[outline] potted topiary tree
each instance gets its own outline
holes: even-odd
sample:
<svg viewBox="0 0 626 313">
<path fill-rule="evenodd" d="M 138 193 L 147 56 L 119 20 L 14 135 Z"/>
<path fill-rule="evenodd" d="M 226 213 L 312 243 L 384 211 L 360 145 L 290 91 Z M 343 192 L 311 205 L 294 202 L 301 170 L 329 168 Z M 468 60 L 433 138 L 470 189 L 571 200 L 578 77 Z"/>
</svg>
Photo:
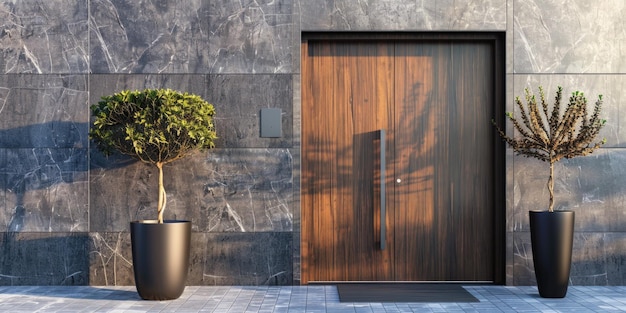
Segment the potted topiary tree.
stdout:
<svg viewBox="0 0 626 313">
<path fill-rule="evenodd" d="M 135 282 L 139 295 L 145 300 L 162 300 L 178 298 L 184 290 L 188 271 L 191 221 L 164 220 L 164 213 L 166 206 L 166 192 L 164 187 L 163 166 L 197 151 L 213 148 L 216 135 L 213 120 L 215 108 L 199 96 L 166 89 L 148 89 L 141 91 L 125 91 L 102 97 L 98 103 L 90 107 L 95 120 L 88 134 L 99 149 L 106 155 L 116 152 L 130 156 L 143 162 L 157 167 L 159 172 L 158 185 L 157 219 L 134 221 L 130 223 L 131 239 Z"/>
<path fill-rule="evenodd" d="M 554 211 L 554 164 L 563 158 L 569 158 L 588 155 L 605 143 L 605 139 L 595 142 L 595 138 L 606 121 L 600 118 L 602 95 L 598 97 L 590 117 L 588 115 L 587 100 L 582 92 L 573 92 L 563 113 L 561 114 L 562 89 L 559 85 L 551 111 L 545 99 L 543 89 L 539 86 L 540 108 L 536 98 L 527 87 L 525 91 L 526 108 L 518 96 L 515 101 L 520 112 L 521 122 L 510 111 L 506 114 L 519 135 L 518 139 L 510 137 L 493 121 L 499 134 L 512 148 L 519 155 L 537 159 L 549 163 L 549 172 L 547 186 L 549 193 L 549 201 L 548 210 L 539 211 L 533 210 L 529 211 L 531 234 L 531 241 L 536 279 L 540 296 L 550 298 L 563 298 L 567 292 L 571 264 L 574 224 L 574 212 L 570 210 Z"/>
</svg>

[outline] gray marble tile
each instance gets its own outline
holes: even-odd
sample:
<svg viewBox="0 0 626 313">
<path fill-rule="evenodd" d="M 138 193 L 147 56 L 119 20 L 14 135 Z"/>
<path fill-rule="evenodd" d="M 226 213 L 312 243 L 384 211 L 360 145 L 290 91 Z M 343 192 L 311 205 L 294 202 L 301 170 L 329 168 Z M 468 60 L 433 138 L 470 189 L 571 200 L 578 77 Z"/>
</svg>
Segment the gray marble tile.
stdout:
<svg viewBox="0 0 626 313">
<path fill-rule="evenodd" d="M 51 232 L 88 231 L 88 192 L 87 153 L 86 149 L 54 149 L 36 148 L 34 149 L 1 149 L 4 158 L 0 158 L 0 180 L 5 197 L 0 216 L 0 231 L 33 232 Z"/>
<path fill-rule="evenodd" d="M 626 38 L 626 29 L 623 25 L 623 17 L 626 13 L 626 5 L 621 1 L 613 1 L 593 2 L 582 0 L 561 1 L 539 0 L 513 0 L 514 12 L 514 46 L 515 72 L 520 73 L 624 73 L 626 66 L 622 56 L 626 53 L 626 48 L 622 43 Z"/>
<path fill-rule="evenodd" d="M 623 209 L 625 186 L 623 169 L 626 153 L 623 149 L 602 149 L 589 156 L 560 161 L 555 166 L 555 209 L 568 209 L 576 212 L 576 221 L 575 226 L 577 231 L 626 231 L 626 214 Z M 514 211 L 509 215 L 515 230 L 528 230 L 528 210 L 547 210 L 549 196 L 546 185 L 548 177 L 548 164 L 531 159 L 515 157 L 515 204 Z"/>
<path fill-rule="evenodd" d="M 23 1 L 3 1 L 0 5 L 0 19 L 2 23 L 0 27 L 0 73 L 31 73 L 38 74 L 61 73 L 87 73 L 89 69 L 88 32 L 88 2 L 73 0 L 51 0 L 45 1 L 25 0 Z"/>
<path fill-rule="evenodd" d="M 292 75 L 247 75 L 232 74 L 227 75 L 209 75 L 206 96 L 207 101 L 213 103 L 216 109 L 215 122 L 218 138 L 215 146 L 222 148 L 282 148 L 291 147 L 293 143 L 293 88 Z M 277 108 L 282 110 L 282 136 L 278 138 L 260 138 L 260 112 L 261 108 Z"/>
<path fill-rule="evenodd" d="M 209 64 L 207 44 L 209 37 L 206 19 L 206 0 L 140 2 L 117 0 L 95 0 L 90 2 L 90 40 L 91 72 L 96 73 L 205 73 Z"/>
<path fill-rule="evenodd" d="M 292 64 L 292 51 L 294 43 L 292 30 L 294 26 L 292 10 L 292 0 L 277 0 L 247 1 L 211 0 L 209 4 L 208 14 L 209 28 L 210 73 L 291 73 L 294 68 Z"/>
<path fill-rule="evenodd" d="M 293 1 L 292 14 L 293 14 L 292 41 L 293 43 L 291 47 L 292 51 L 292 67 L 290 73 L 297 74 L 301 73 L 301 41 L 302 37 L 301 20 L 302 13 L 299 0 Z"/>
<path fill-rule="evenodd" d="M 203 233 L 193 232 L 191 239 L 190 264 L 187 282 L 188 286 L 199 285 L 290 285 L 292 281 L 291 263 L 291 251 L 292 237 L 290 233 L 278 232 L 257 233 L 253 234 L 235 233 Z M 88 244 L 89 256 L 89 285 L 134 285 L 130 236 L 127 231 L 115 233 L 91 233 Z"/>
<path fill-rule="evenodd" d="M 162 88 L 169 89 L 196 94 L 201 96 L 207 100 L 205 94 L 207 79 L 206 75 L 183 74 L 177 75 L 155 74 L 148 75 L 130 74 L 93 74 L 89 76 L 90 89 L 89 98 L 89 104 L 97 103 L 101 97 L 110 95 L 125 90 L 142 90 L 148 88 L 155 89 Z"/>
<path fill-rule="evenodd" d="M 224 74 L 221 75 L 90 75 L 90 103 L 97 103 L 102 96 L 109 95 L 125 89 L 166 88 L 197 94 L 215 106 L 216 110 L 215 122 L 218 139 L 215 146 L 222 148 L 260 148 L 292 147 L 293 141 L 293 88 L 292 75 L 238 74 Z M 260 109 L 269 108 L 282 108 L 282 138 L 260 138 Z"/>
<path fill-rule="evenodd" d="M 301 135 L 302 137 L 301 128 L 302 124 L 301 91 L 301 86 L 302 84 L 300 75 L 293 75 L 293 95 L 292 106 L 293 114 L 292 118 L 293 124 L 293 146 L 298 148 L 301 144 Z"/>
<path fill-rule="evenodd" d="M 19 74 L 0 75 L 0 147 L 7 148 L 80 148 L 87 147 L 88 143 L 87 135 L 89 116 L 87 105 L 88 95 L 86 75 L 41 75 Z"/>
<path fill-rule="evenodd" d="M 194 233 L 194 251 L 188 281 L 188 285 L 292 285 L 292 235 L 288 232 L 264 232 L 255 234 L 239 233 Z"/>
<path fill-rule="evenodd" d="M 196 220 L 200 229 L 210 231 L 245 232 L 278 231 L 293 231 L 293 210 L 291 203 L 293 192 L 293 178 L 292 174 L 293 158 L 288 149 L 227 149 L 217 151 L 209 156 L 206 165 L 208 169 L 208 175 L 203 181 L 203 198 L 199 201 L 201 205 L 200 213 Z"/>
<path fill-rule="evenodd" d="M 134 278 L 132 254 L 129 226 L 125 232 L 105 233 L 91 232 L 89 235 L 88 250 L 89 266 L 89 284 L 99 286 L 119 286 L 134 285 Z"/>
<path fill-rule="evenodd" d="M 6 201 L 6 197 L 7 175 L 0 172 L 0 184 L 3 188 L 0 188 L 0 215 L 4 221 L 8 220 L 7 216 L 11 214 L 13 210 L 7 207 Z M 7 163 L 7 149 L 0 149 L 0 165 L 3 172 L 7 171 L 5 167 Z"/>
<path fill-rule="evenodd" d="M 605 253 L 607 248 L 604 233 L 577 233 L 574 238 L 574 242 L 570 277 L 571 285 L 575 285 L 604 286 L 609 284 L 608 271 L 610 264 L 606 261 Z"/>
<path fill-rule="evenodd" d="M 232 232 L 288 231 L 293 230 L 293 212 L 290 206 L 292 194 L 292 157 L 287 149 L 216 149 L 208 152 L 177 161 L 165 167 L 165 186 L 168 196 L 168 202 L 165 215 L 169 219 L 190 219 L 193 223 L 193 231 Z M 156 194 L 158 174 L 156 167 L 137 162 L 132 162 L 120 157 L 106 159 L 97 153 L 92 153 L 90 177 L 90 230 L 95 231 L 124 231 L 128 229 L 128 222 L 135 219 L 156 219 Z"/>
<path fill-rule="evenodd" d="M 89 284 L 89 263 L 86 249 L 88 237 L 86 233 L 29 233 L 1 232 L 0 237 L 0 252 L 0 285 L 84 285 Z"/>
<path fill-rule="evenodd" d="M 575 232 L 574 237 L 570 278 L 570 285 L 604 286 L 609 285 L 623 285 L 625 277 L 622 273 L 626 256 L 623 252 L 626 242 L 626 236 L 623 232 L 613 233 L 591 232 Z M 512 234 L 514 241 L 514 277 L 513 284 L 518 285 L 536 285 L 532 260 L 532 251 L 529 232 L 519 232 Z"/>
<path fill-rule="evenodd" d="M 515 267 L 515 253 L 514 255 L 515 247 L 515 242 L 516 236 L 520 234 L 507 231 L 505 235 L 506 239 L 505 246 L 505 285 L 509 286 L 514 284 L 514 280 L 516 276 Z"/>
<path fill-rule="evenodd" d="M 513 285 L 536 285 L 532 256 L 532 251 L 529 232 L 516 232 L 507 234 L 513 238 L 512 246 L 513 264 L 507 266 L 512 266 L 513 276 Z"/>
<path fill-rule="evenodd" d="M 506 22 L 506 46 L 505 50 L 506 50 L 505 54 L 506 60 L 506 73 L 510 74 L 514 73 L 514 69 L 515 61 L 513 52 L 515 47 L 514 44 L 513 33 L 514 35 L 514 8 L 513 1 L 507 1 Z"/>
<path fill-rule="evenodd" d="M 294 75 L 294 94 L 293 107 L 294 115 L 293 119 L 294 127 L 294 148 L 290 149 L 292 155 L 293 165 L 293 199 L 291 207 L 293 208 L 293 276 L 295 286 L 300 284 L 301 274 L 301 201 L 300 197 L 301 187 L 301 100 L 301 82 L 300 75 Z"/>
<path fill-rule="evenodd" d="M 469 0 L 457 1 L 450 0 L 438 1 L 424 1 L 394 0 L 372 1 L 367 2 L 346 0 L 334 1 L 314 1 L 298 0 L 301 10 L 301 30 L 306 31 L 333 30 L 371 31 L 410 31 L 433 30 L 506 30 L 506 0 L 498 0 L 476 1 Z"/>
<path fill-rule="evenodd" d="M 607 285 L 615 286 L 626 285 L 626 232 L 620 232 L 618 233 L 605 233 L 603 237 L 605 250 L 603 255 L 601 256 L 606 263 L 606 277 L 608 281 Z"/>
</svg>

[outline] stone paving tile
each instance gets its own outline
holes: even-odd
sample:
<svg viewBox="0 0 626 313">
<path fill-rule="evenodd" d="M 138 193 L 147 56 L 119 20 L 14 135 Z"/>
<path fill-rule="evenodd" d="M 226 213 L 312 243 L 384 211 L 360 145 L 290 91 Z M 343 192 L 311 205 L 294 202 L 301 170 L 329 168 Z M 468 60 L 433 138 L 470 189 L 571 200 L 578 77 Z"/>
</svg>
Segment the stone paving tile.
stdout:
<svg viewBox="0 0 626 313">
<path fill-rule="evenodd" d="M 242 313 L 247 312 L 266 313 L 314 312 L 331 313 L 424 312 L 558 312 L 626 312 L 626 286 L 606 287 L 590 287 L 571 286 L 565 299 L 544 299 L 539 297 L 535 287 L 521 286 L 478 286 L 472 285 L 464 287 L 480 301 L 475 303 L 340 303 L 335 286 L 314 286 L 262 286 L 258 287 L 244 286 L 188 286 L 180 299 L 168 301 L 145 301 L 140 299 L 133 286 L 115 287 L 96 287 L 0 286 L 0 312 L 31 312 L 54 313 L 96 312 L 119 313 L 152 312 L 205 312 Z"/>
</svg>

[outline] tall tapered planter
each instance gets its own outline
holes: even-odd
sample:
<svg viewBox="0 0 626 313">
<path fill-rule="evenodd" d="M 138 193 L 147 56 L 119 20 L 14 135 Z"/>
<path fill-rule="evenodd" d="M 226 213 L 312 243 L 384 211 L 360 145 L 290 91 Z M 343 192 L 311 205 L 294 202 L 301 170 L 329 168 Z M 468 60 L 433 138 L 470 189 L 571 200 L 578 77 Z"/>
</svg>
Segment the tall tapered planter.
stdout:
<svg viewBox="0 0 626 313">
<path fill-rule="evenodd" d="M 571 264 L 573 240 L 574 224 L 574 211 L 556 211 L 552 212 L 544 211 L 529 211 L 530 220 L 531 240 L 534 266 L 538 289 L 540 296 L 546 298 L 562 298 L 566 296 L 569 280 Z"/>
<path fill-rule="evenodd" d="M 191 229 L 191 221 L 165 221 L 161 225 L 155 220 L 131 221 L 131 238 L 134 274 L 137 291 L 141 298 L 147 300 L 169 300 L 179 298 L 184 290 L 188 273 Z"/>
</svg>

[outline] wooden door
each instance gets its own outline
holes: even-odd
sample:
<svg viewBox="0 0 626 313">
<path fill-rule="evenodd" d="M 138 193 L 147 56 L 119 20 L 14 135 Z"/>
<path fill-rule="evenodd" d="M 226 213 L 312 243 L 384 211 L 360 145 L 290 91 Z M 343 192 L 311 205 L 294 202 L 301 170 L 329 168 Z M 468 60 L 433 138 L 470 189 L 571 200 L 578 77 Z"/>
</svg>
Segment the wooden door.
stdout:
<svg viewBox="0 0 626 313">
<path fill-rule="evenodd" d="M 302 52 L 302 282 L 319 281 L 494 281 L 495 240 L 494 187 L 494 151 L 490 121 L 494 113 L 494 50 L 490 42 L 444 41 L 425 42 L 380 40 L 376 41 L 304 41 Z M 386 131 L 384 160 L 381 157 L 380 129 Z M 386 213 L 381 218 L 381 198 L 385 199 Z M 381 195 L 381 187 L 386 186 L 386 192 Z M 381 161 L 385 175 L 381 177 Z"/>
</svg>

